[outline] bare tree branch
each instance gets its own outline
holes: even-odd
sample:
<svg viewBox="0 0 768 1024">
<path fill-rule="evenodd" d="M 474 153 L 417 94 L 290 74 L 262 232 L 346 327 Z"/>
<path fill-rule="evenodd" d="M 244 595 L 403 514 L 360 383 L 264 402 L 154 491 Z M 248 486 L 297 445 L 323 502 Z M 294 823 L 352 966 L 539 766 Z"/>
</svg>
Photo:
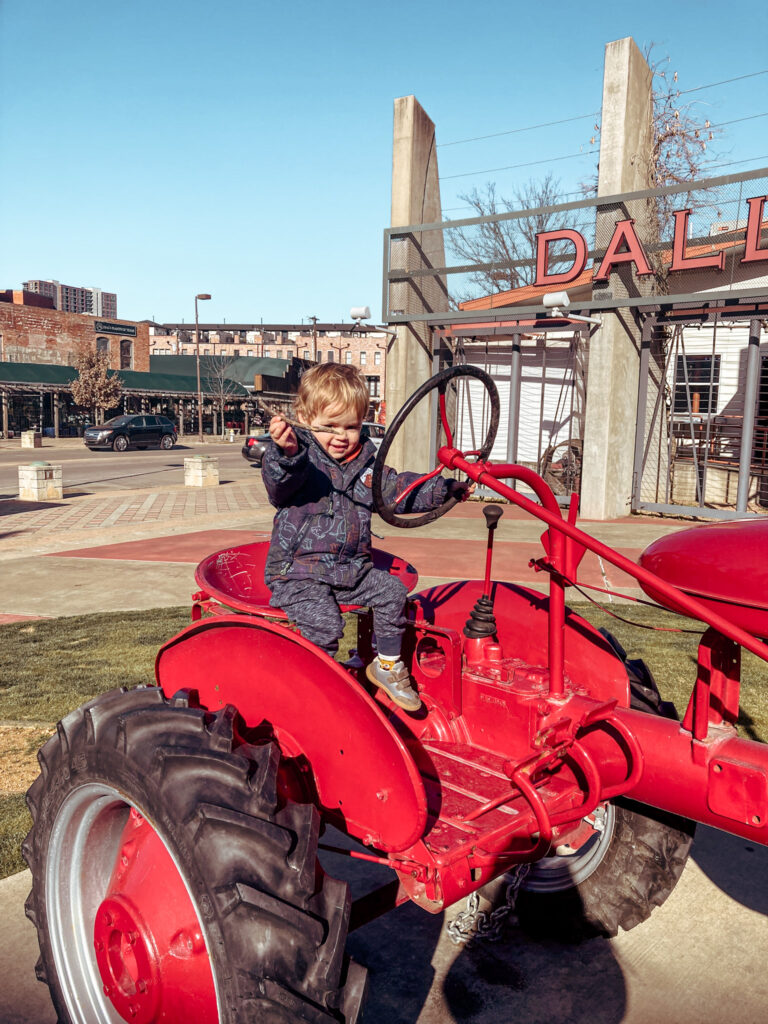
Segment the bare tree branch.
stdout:
<svg viewBox="0 0 768 1024">
<path fill-rule="evenodd" d="M 447 241 L 449 248 L 459 262 L 474 265 L 492 263 L 493 267 L 469 271 L 469 281 L 484 292 L 500 292 L 532 283 L 535 275 L 536 235 L 541 232 L 560 229 L 566 226 L 566 214 L 537 214 L 529 217 L 484 222 L 474 226 L 451 228 L 447 229 Z M 471 192 L 458 197 L 473 208 L 479 217 L 553 205 L 558 201 L 559 182 L 549 173 L 542 181 L 531 180 L 515 192 L 512 200 L 497 195 L 495 183 L 488 182 L 482 192 L 475 188 Z M 551 255 L 554 260 L 567 251 L 553 246 Z M 473 296 L 461 296 L 460 301 Z"/>
<path fill-rule="evenodd" d="M 211 394 L 214 405 L 220 409 L 221 437 L 225 436 L 224 413 L 226 402 L 235 397 L 242 397 L 242 386 L 228 375 L 232 366 L 238 359 L 234 356 L 226 357 L 208 356 L 201 359 L 201 373 L 205 377 L 207 389 Z"/>
</svg>

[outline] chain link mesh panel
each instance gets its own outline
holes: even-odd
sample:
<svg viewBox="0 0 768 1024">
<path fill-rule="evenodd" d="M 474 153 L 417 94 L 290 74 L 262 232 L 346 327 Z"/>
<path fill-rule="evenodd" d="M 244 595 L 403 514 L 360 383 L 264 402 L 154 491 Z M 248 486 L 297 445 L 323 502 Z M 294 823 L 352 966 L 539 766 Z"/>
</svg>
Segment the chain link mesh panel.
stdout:
<svg viewBox="0 0 768 1024">
<path fill-rule="evenodd" d="M 755 264 L 741 262 L 751 208 L 755 217 L 758 204 L 747 201 L 768 196 L 768 167 L 756 171 L 661 189 L 441 223 L 389 229 L 386 233 L 384 280 L 385 318 L 394 323 L 412 319 L 448 323 L 474 318 L 499 319 L 509 315 L 509 305 L 534 309 L 540 305 L 540 296 L 523 291 L 536 279 L 536 234 L 568 228 L 582 234 L 588 250 L 587 266 L 599 267 L 614 236 L 618 221 L 631 220 L 654 275 L 640 280 L 633 265 L 618 266 L 608 282 L 595 282 L 592 300 L 579 305 L 583 310 L 641 304 L 647 294 L 689 294 L 704 288 L 713 296 L 728 297 L 748 290 L 755 283 Z M 725 254 L 723 271 L 687 269 L 670 274 L 675 211 L 689 210 L 685 258 L 708 257 L 722 250 Z M 548 274 L 565 272 L 573 265 L 575 250 L 570 241 L 553 241 L 549 248 Z M 764 225 L 757 235 L 758 246 L 768 249 L 768 228 Z M 440 238 L 445 243 L 446 263 L 438 259 Z M 486 298 L 481 311 L 465 305 Z M 565 284 L 553 286 L 553 291 L 569 287 Z"/>
</svg>

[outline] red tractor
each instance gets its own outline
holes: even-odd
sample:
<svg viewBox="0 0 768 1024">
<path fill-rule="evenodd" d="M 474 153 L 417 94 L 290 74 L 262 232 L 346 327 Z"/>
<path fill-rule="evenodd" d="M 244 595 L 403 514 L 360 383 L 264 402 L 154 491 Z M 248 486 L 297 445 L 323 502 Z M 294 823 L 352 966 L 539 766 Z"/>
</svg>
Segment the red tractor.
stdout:
<svg viewBox="0 0 768 1024">
<path fill-rule="evenodd" d="M 485 578 L 424 589 L 411 596 L 405 654 L 425 707 L 416 715 L 399 710 L 381 690 L 370 695 L 353 664 L 342 666 L 301 637 L 269 602 L 262 580 L 263 544 L 217 552 L 198 566 L 193 622 L 159 650 L 155 686 L 105 694 L 65 717 L 39 754 L 41 773 L 27 795 L 34 823 L 23 849 L 34 878 L 27 912 L 37 927 L 41 952 L 37 973 L 48 985 L 61 1022 L 224 1023 L 253 1021 L 351 1024 L 360 1018 L 366 971 L 345 955 L 346 932 L 409 900 L 435 915 L 521 864 L 531 865 L 517 902 L 519 916 L 565 934 L 574 922 L 574 904 L 592 932 L 610 934 L 643 921 L 669 894 L 684 868 L 695 820 L 768 845 L 768 746 L 737 736 L 740 647 L 768 661 L 768 577 L 753 558 L 753 581 L 733 583 L 731 550 L 766 545 L 765 521 L 698 526 L 653 544 L 637 565 L 577 529 L 575 500 L 565 519 L 547 484 L 531 470 L 488 463 L 500 406 L 492 380 L 473 367 L 456 367 L 436 375 L 405 404 L 382 443 L 374 473 L 374 497 L 385 521 L 411 528 L 447 511 L 451 503 L 414 521 L 382 504 L 381 473 L 392 439 L 416 403 L 436 389 L 444 437 L 438 467 L 460 472 L 546 523 L 538 569 L 548 574 L 549 594 L 491 579 L 492 540 L 501 505 L 487 505 L 488 549 Z M 564 596 L 587 549 L 636 578 L 659 603 L 704 622 L 693 693 L 681 723 L 662 700 L 642 662 L 628 662 L 618 646 L 565 606 Z M 480 451 L 462 454 L 454 445 L 447 415 L 457 377 L 478 378 L 485 387 L 490 426 Z M 335 852 L 391 868 L 392 882 L 351 903 L 348 885 L 323 871 L 317 853 L 332 842 L 330 825 L 345 834 Z M 371 618 L 359 610 L 360 661 L 373 656 Z M 378 555 L 380 563 L 414 582 L 410 565 Z M 524 482 L 540 499 L 532 502 L 503 480 Z"/>
</svg>

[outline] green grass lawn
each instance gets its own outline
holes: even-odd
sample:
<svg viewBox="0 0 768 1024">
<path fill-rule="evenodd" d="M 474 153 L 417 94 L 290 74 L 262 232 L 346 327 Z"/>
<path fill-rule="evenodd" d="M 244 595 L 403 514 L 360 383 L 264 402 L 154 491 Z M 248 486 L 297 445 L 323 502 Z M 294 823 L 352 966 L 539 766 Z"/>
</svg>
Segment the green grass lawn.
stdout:
<svg viewBox="0 0 768 1024">
<path fill-rule="evenodd" d="M 7 757 L 32 762 L 34 751 L 59 718 L 97 694 L 121 686 L 131 687 L 154 681 L 154 659 L 161 644 L 189 623 L 189 609 L 183 608 L 95 615 L 12 624 L 0 627 L 0 724 L 25 726 L 24 738 Z M 682 715 L 694 681 L 698 634 L 663 632 L 630 626 L 589 605 L 578 605 L 576 610 L 596 626 L 604 626 L 617 637 L 631 658 L 643 657 L 654 674 L 663 697 L 674 702 Z M 24 868 L 19 847 L 31 823 L 22 797 L 25 786 L 6 785 L 0 773 L 0 878 Z M 743 653 L 740 729 L 743 735 L 764 741 L 768 738 L 768 666 L 750 654 Z M 695 627 L 696 623 L 650 607 L 621 605 L 617 612 L 643 625 Z M 345 643 L 351 643 L 354 621 L 351 617 Z"/>
</svg>

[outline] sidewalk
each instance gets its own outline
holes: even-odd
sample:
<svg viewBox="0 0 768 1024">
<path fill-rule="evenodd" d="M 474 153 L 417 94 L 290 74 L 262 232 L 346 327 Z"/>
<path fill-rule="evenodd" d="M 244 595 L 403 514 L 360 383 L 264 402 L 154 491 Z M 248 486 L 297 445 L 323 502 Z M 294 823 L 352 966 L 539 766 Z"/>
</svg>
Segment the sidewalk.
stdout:
<svg viewBox="0 0 768 1024">
<path fill-rule="evenodd" d="M 273 514 L 258 474 L 251 479 L 232 482 L 214 488 L 192 489 L 183 486 L 68 496 L 51 503 L 27 502 L 12 498 L 0 501 L 0 559 L 6 584 L 0 592 L 0 622 L 14 616 L 49 616 L 186 604 L 194 587 L 194 566 L 213 550 L 249 542 L 270 533 Z M 400 530 L 374 520 L 374 544 L 407 559 L 419 570 L 421 588 L 454 579 L 482 577 L 485 569 L 486 528 L 479 501 L 460 506 L 432 525 L 416 531 Z M 547 581 L 529 568 L 530 559 L 540 557 L 543 525 L 512 506 L 506 506 L 494 546 L 494 577 L 545 590 Z M 647 517 L 634 517 L 607 523 L 581 523 L 583 527 L 633 560 L 657 537 L 681 528 L 683 523 Z M 640 595 L 636 582 L 588 552 L 579 570 L 580 581 L 624 594 Z M 575 591 L 568 595 L 574 601 L 584 600 Z"/>
</svg>

